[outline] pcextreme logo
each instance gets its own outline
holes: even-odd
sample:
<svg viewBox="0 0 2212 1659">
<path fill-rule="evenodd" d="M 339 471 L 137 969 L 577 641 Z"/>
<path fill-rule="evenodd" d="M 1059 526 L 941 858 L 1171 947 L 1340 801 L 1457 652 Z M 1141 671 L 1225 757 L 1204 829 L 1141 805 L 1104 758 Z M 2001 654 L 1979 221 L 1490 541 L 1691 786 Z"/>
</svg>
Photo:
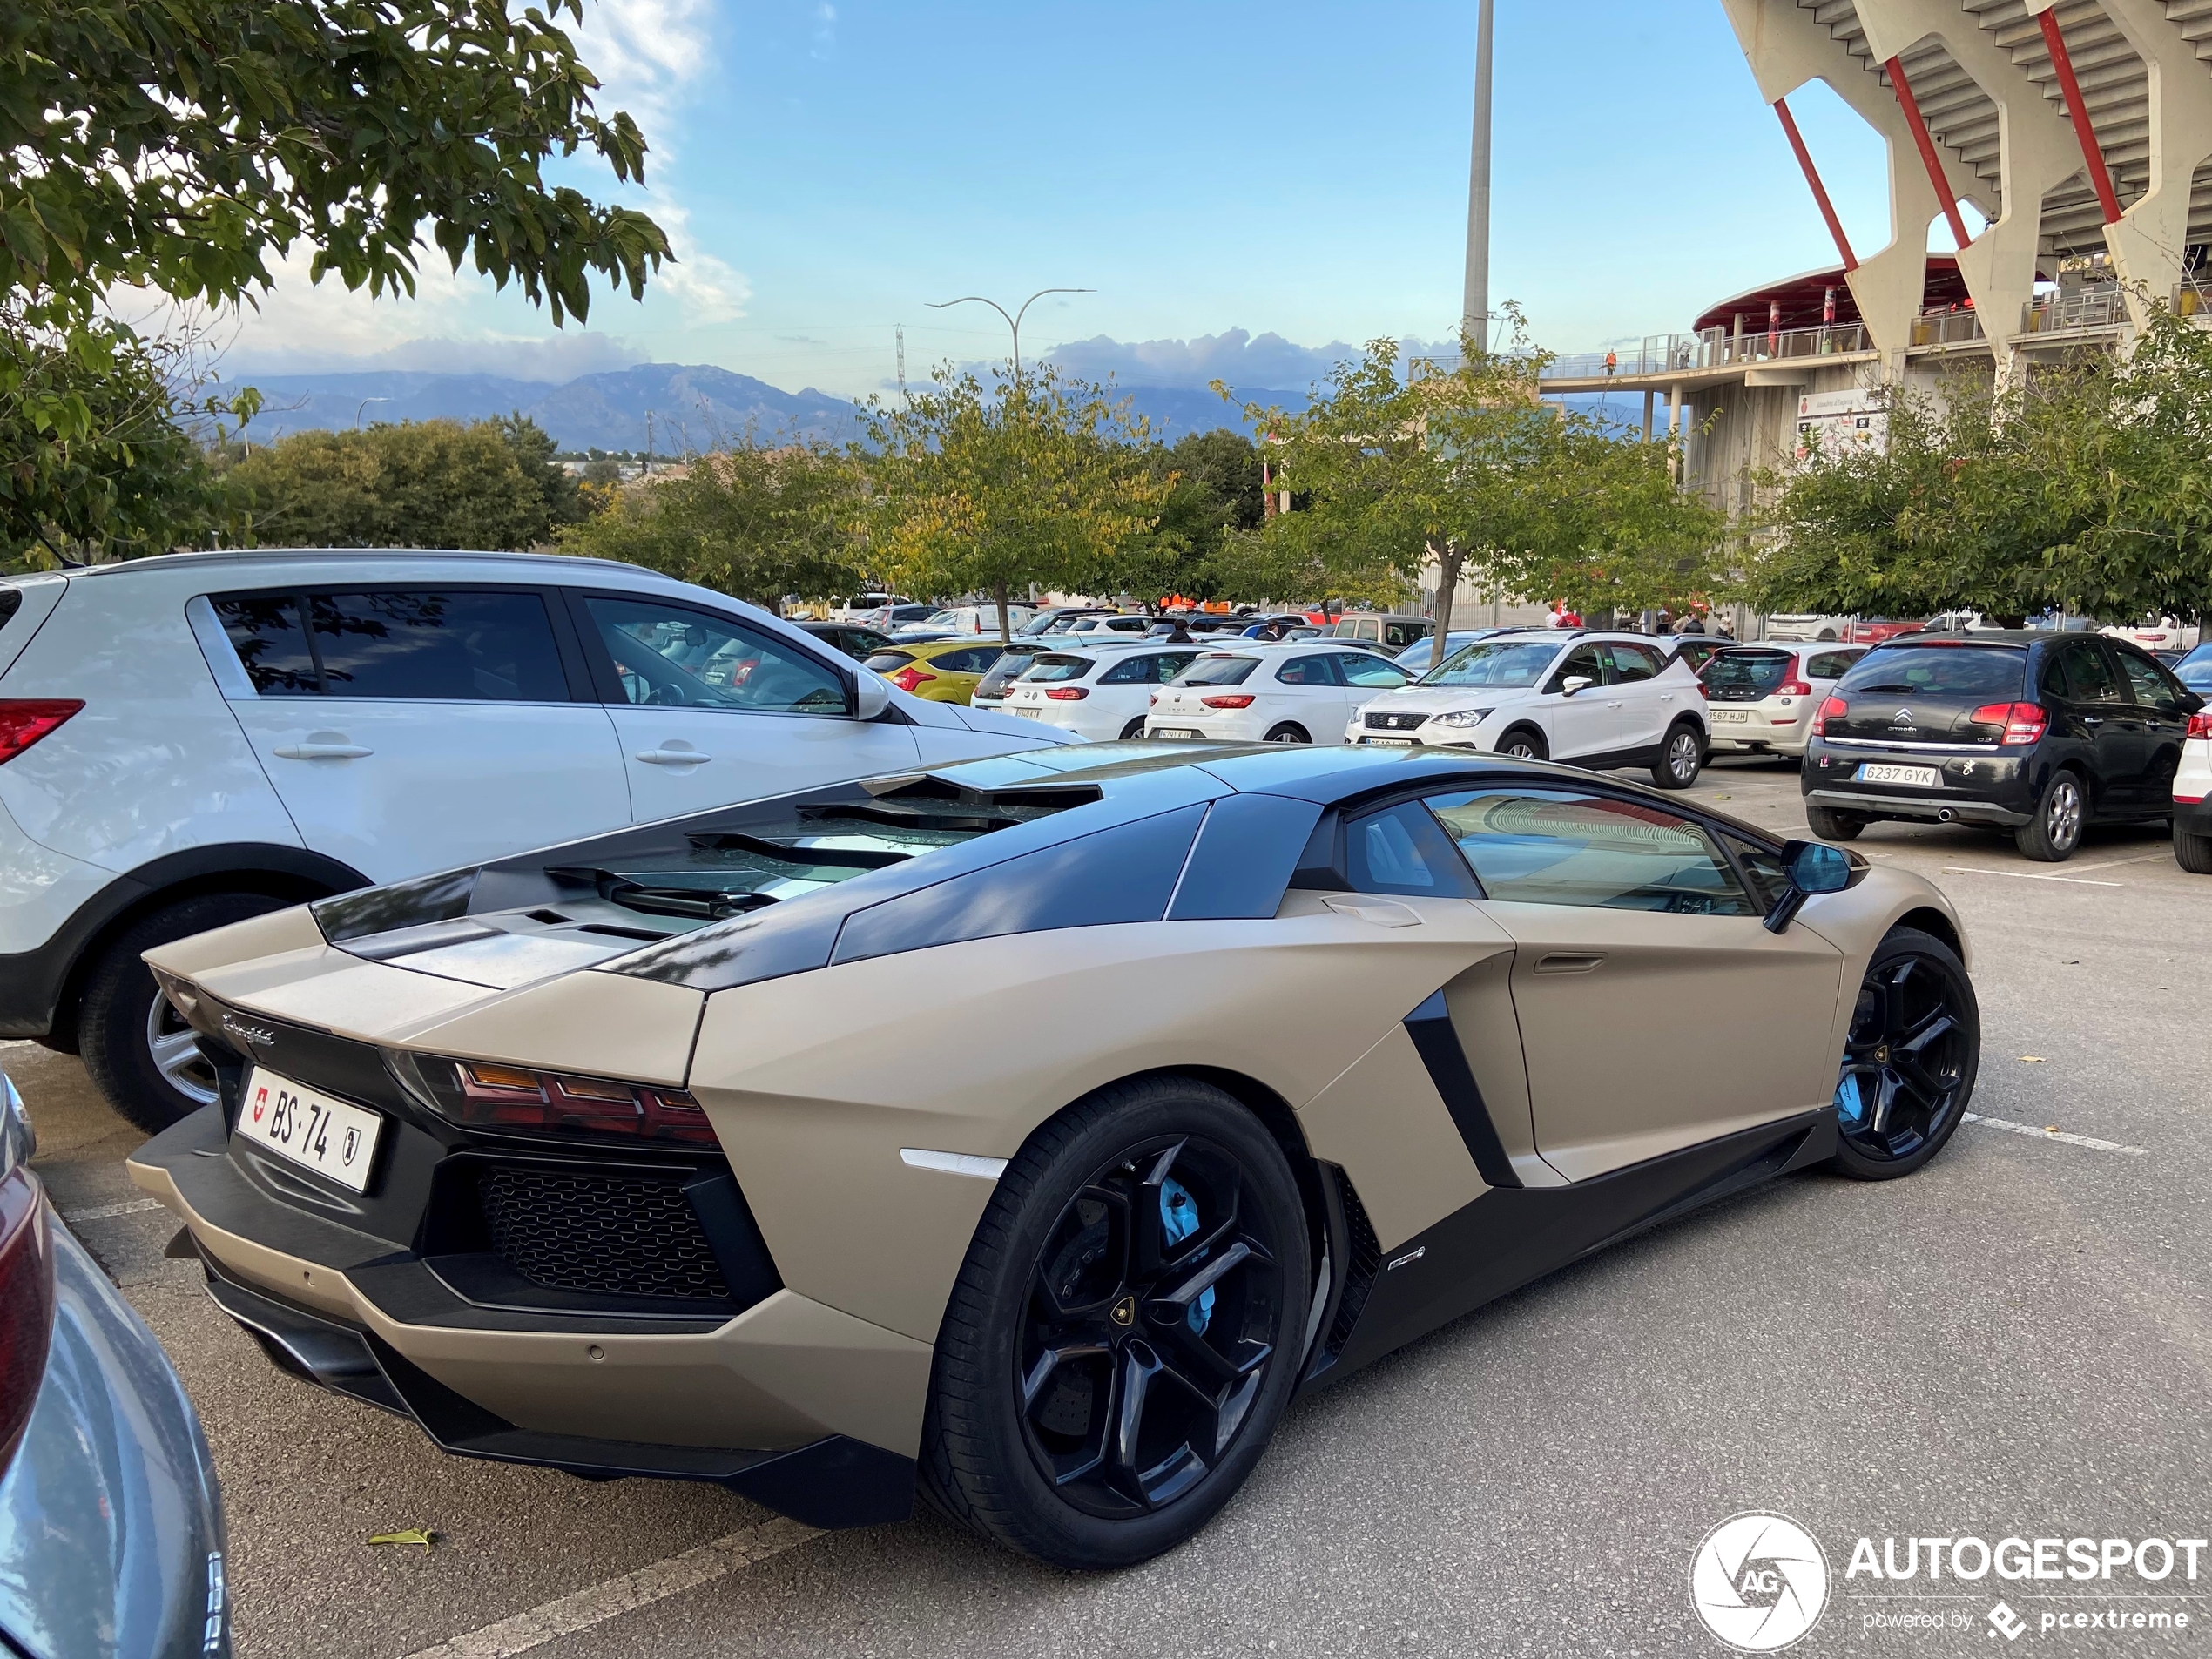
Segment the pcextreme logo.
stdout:
<svg viewBox="0 0 2212 1659">
<path fill-rule="evenodd" d="M 1714 1636 L 1730 1648 L 1747 1653 L 1775 1652 L 1792 1645 L 1816 1628 L 1827 1604 L 1830 1571 L 1821 1547 L 1808 1531 L 1786 1516 L 1755 1510 L 1731 1516 L 1712 1529 L 1694 1552 L 1689 1575 L 1690 1596 L 1699 1618 Z"/>
</svg>

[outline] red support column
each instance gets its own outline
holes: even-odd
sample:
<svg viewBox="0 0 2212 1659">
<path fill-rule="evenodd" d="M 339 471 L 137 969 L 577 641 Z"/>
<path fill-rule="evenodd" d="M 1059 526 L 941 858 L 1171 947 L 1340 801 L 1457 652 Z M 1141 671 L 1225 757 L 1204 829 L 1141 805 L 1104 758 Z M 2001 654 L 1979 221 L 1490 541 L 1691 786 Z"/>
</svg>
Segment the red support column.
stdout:
<svg viewBox="0 0 2212 1659">
<path fill-rule="evenodd" d="M 1839 219 L 1792 115 L 1784 99 L 1777 99 L 1773 105 L 1839 254 L 1845 273 L 1856 270 L 1858 263 Z"/>
<path fill-rule="evenodd" d="M 1931 181 L 1940 201 L 1958 248 L 1965 249 L 1970 239 L 1958 207 L 1957 199 L 1948 183 L 1941 162 L 1898 57 L 1891 57 L 1884 65 L 1912 132 Z"/>
<path fill-rule="evenodd" d="M 2122 217 L 2111 176 L 2095 135 L 2064 39 L 2054 6 L 2040 13 L 2038 19 L 2084 159 L 2107 224 L 2117 222 Z"/>
</svg>

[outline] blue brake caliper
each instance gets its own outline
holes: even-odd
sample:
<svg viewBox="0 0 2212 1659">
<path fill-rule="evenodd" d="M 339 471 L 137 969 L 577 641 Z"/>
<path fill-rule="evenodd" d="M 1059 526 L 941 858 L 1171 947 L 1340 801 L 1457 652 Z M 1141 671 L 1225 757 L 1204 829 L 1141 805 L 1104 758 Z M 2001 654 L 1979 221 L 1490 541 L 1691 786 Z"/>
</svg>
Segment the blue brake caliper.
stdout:
<svg viewBox="0 0 2212 1659">
<path fill-rule="evenodd" d="M 1161 1188 L 1160 1204 L 1166 1240 L 1170 1245 L 1180 1243 L 1197 1231 L 1199 1220 L 1197 1203 L 1186 1189 L 1171 1177 L 1164 1179 Z M 1189 1310 L 1186 1321 L 1192 1332 L 1203 1333 L 1209 1325 L 1216 1297 L 1216 1291 L 1211 1286 L 1202 1291 Z"/>
</svg>

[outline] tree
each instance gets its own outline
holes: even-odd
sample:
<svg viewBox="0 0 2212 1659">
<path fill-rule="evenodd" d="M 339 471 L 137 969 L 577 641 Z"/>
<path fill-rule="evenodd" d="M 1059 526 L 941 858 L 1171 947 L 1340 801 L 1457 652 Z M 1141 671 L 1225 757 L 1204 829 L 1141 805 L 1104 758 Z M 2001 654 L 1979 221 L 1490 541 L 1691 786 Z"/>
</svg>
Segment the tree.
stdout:
<svg viewBox="0 0 2212 1659">
<path fill-rule="evenodd" d="M 1144 422 L 1093 384 L 1064 378 L 1049 363 L 1021 374 L 1000 373 L 994 397 L 974 375 L 940 368 L 929 390 L 907 393 L 895 406 L 873 397 L 861 408 L 865 454 L 877 499 L 871 518 L 873 569 L 917 593 L 990 593 L 997 603 L 1001 638 L 1008 633 L 1008 590 L 1031 583 L 1083 590 L 1114 590 L 1128 572 L 1130 556 L 1158 521 L 1170 483 L 1153 475 L 1141 447 L 1150 435 Z"/>
<path fill-rule="evenodd" d="M 192 402 L 175 388 L 178 351 L 167 346 L 148 347 L 119 325 L 98 322 L 72 332 L 22 327 L 19 314 L 0 308 L 0 568 L 21 569 L 28 563 L 48 567 L 98 548 L 128 556 L 198 542 L 226 527 L 232 517 L 226 490 L 199 444 L 180 422 L 249 415 L 258 401 L 252 394 Z"/>
<path fill-rule="evenodd" d="M 270 260 L 300 244 L 314 251 L 309 271 L 378 294 L 413 292 L 421 243 L 523 292 L 561 319 L 587 316 L 595 273 L 636 294 L 670 251 L 651 218 L 545 182 L 543 163 L 589 147 L 624 181 L 642 181 L 646 144 L 627 114 L 598 115 L 590 95 L 598 84 L 547 14 L 581 16 L 580 0 L 560 0 L 512 18 L 501 0 L 37 0 L 0 13 L 0 443 L 10 483 L 0 491 L 0 548 L 63 550 L 73 540 L 114 556 L 161 550 L 222 519 L 210 498 L 211 477 L 178 447 L 179 418 L 209 414 L 208 401 L 184 390 L 164 345 L 147 347 L 104 307 L 111 292 L 137 288 L 213 306 L 250 301 L 273 282 Z M 217 415 L 250 414 L 250 397 L 223 401 Z"/>
<path fill-rule="evenodd" d="M 558 543 L 564 552 L 623 560 L 753 601 L 779 613 L 786 595 L 819 596 L 854 591 L 864 585 L 860 570 L 860 543 L 854 528 L 863 510 L 860 468 L 849 456 L 812 445 L 768 448 L 749 445 L 698 457 L 685 475 L 641 481 L 621 489 L 606 510 L 566 529 Z"/>
<path fill-rule="evenodd" d="M 47 320 L 88 319 L 114 285 L 150 287 L 176 298 L 227 304 L 272 285 L 268 259 L 302 241 L 316 250 L 311 269 L 377 293 L 413 291 L 418 239 L 427 234 L 457 270 L 464 259 L 562 316 L 588 314 L 590 273 L 599 272 L 637 294 L 669 249 L 660 227 L 633 208 L 598 206 L 574 188 L 545 185 L 543 163 L 588 146 L 623 180 L 642 180 L 646 144 L 628 115 L 598 116 L 591 95 L 598 83 L 550 17 L 582 16 L 581 0 L 556 0 L 517 19 L 497 0 L 77 0 L 0 10 L 0 293 L 48 308 Z"/>
<path fill-rule="evenodd" d="M 1439 566 L 1435 626 L 1447 635 L 1460 576 L 1472 569 L 1483 586 L 1519 597 L 1585 598 L 1629 609 L 1704 583 L 1704 552 L 1718 540 L 1718 516 L 1671 483 L 1665 448 L 1633 442 L 1588 414 L 1541 401 L 1540 377 L 1548 354 L 1529 349 L 1516 313 L 1514 320 L 1511 350 L 1493 353 L 1468 333 L 1455 366 L 1417 360 L 1401 370 L 1394 341 L 1371 341 L 1361 360 L 1338 364 L 1325 391 L 1299 415 L 1252 407 L 1246 413 L 1271 438 L 1279 485 L 1307 495 L 1308 508 L 1268 519 L 1263 536 L 1282 544 L 1285 569 L 1313 571 L 1324 597 L 1377 596 L 1409 588 L 1433 559 Z"/>
<path fill-rule="evenodd" d="M 301 432 L 256 450 L 231 467 L 226 479 L 246 539 L 276 545 L 522 549 L 550 543 L 557 528 L 538 465 L 550 442 L 535 424 L 519 416 L 462 424 L 450 420 L 377 425 L 364 430 Z"/>
<path fill-rule="evenodd" d="M 1954 375 L 1935 397 L 1895 391 L 1888 401 L 1888 439 L 1883 448 L 1811 455 L 1764 475 L 1775 505 L 1751 526 L 1740 591 L 1758 607 L 1911 617 L 1966 605 L 2006 618 L 2056 607 L 2114 620 L 2198 611 L 2212 603 L 2212 338 L 2160 306 L 2126 355 L 2091 350 L 2040 365 L 2001 386 L 1983 376 Z"/>
<path fill-rule="evenodd" d="M 536 484 L 543 502 L 549 532 L 580 522 L 590 516 L 590 509 L 582 496 L 579 482 L 553 458 L 559 449 L 552 436 L 518 410 L 496 420 L 502 436 L 524 473 Z"/>
<path fill-rule="evenodd" d="M 1257 447 L 1241 431 L 1224 428 L 1183 435 L 1172 446 L 1155 445 L 1147 455 L 1153 480 L 1167 488 L 1154 529 L 1124 550 L 1126 573 L 1118 590 L 1211 599 L 1230 595 L 1243 573 L 1227 555 L 1231 536 L 1258 529 L 1264 516 L 1261 465 Z"/>
</svg>

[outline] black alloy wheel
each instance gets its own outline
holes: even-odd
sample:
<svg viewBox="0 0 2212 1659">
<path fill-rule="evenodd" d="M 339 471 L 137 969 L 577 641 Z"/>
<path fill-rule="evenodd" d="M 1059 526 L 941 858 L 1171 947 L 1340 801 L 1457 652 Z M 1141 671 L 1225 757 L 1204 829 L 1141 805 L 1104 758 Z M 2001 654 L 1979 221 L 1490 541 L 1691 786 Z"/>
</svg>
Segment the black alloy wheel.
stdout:
<svg viewBox="0 0 2212 1659">
<path fill-rule="evenodd" d="M 1065 1568 L 1112 1568 L 1145 1560 L 1189 1538 L 1233 1494 L 1261 1456 L 1294 1386 L 1305 1335 L 1311 1266 L 1303 1205 L 1286 1157 L 1268 1131 L 1230 1096 L 1190 1078 L 1157 1077 L 1104 1089 L 1041 1128 L 1003 1177 L 975 1237 L 941 1333 L 921 1457 L 922 1489 L 937 1507 L 998 1541 Z"/>
<path fill-rule="evenodd" d="M 1978 1070 L 1979 1033 L 1978 1002 L 1961 961 L 1940 939 L 1916 930 L 1899 927 L 1878 948 L 1860 987 L 1845 1042 L 1835 1096 L 1839 1138 L 1835 1166 L 1844 1174 L 1876 1180 L 1910 1173 L 1931 1158 L 1961 1122 Z"/>
</svg>

